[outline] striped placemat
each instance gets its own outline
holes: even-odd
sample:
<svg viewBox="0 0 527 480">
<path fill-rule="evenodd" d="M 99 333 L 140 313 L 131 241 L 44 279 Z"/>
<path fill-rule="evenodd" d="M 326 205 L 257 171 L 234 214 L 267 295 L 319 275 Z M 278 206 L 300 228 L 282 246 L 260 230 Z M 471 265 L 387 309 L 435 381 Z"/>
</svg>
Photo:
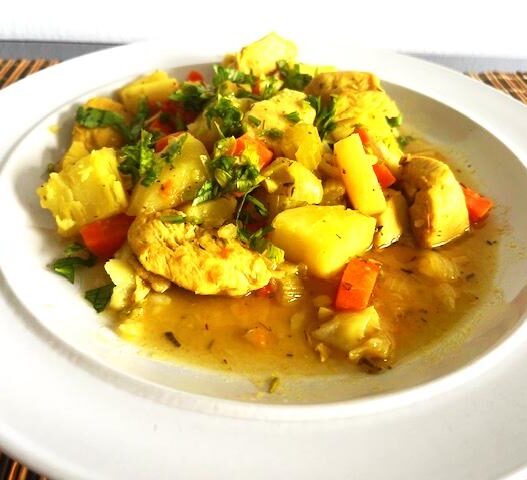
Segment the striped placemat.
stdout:
<svg viewBox="0 0 527 480">
<path fill-rule="evenodd" d="M 527 72 L 499 72 L 491 71 L 489 72 L 468 72 L 467 75 L 478 80 L 507 93 L 516 99 L 527 104 Z M 3 88 L 26 76 L 58 63 L 58 60 L 52 59 L 38 59 L 34 60 L 22 59 L 0 59 L 0 88 Z M 28 470 L 25 466 L 3 454 L 0 451 L 0 480 L 46 480 L 46 478 Z"/>
</svg>

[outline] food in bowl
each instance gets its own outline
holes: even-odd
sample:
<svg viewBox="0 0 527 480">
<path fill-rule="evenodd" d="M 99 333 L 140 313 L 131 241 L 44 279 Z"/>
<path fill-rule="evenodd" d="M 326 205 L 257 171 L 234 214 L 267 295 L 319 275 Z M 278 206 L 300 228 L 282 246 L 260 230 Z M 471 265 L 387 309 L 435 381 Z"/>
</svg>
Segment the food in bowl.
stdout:
<svg viewBox="0 0 527 480">
<path fill-rule="evenodd" d="M 77 268 L 104 265 L 107 281 L 84 294 L 97 310 L 114 314 L 117 333 L 153 353 L 239 372 L 310 374 L 350 370 L 354 364 L 372 373 L 391 368 L 398 358 L 441 335 L 472 308 L 492 272 L 492 232 L 485 223 L 494 202 L 459 182 L 456 172 L 438 149 L 401 133 L 402 114 L 374 74 L 298 63 L 296 45 L 274 33 L 256 41 L 214 67 L 210 82 L 204 72 L 190 71 L 184 82 L 160 70 L 137 79 L 117 91 L 115 98 L 95 97 L 77 109 L 70 147 L 52 168 L 48 181 L 37 190 L 43 208 L 50 210 L 56 222 L 58 235 L 69 242 L 64 256 L 50 267 L 73 283 Z"/>
</svg>

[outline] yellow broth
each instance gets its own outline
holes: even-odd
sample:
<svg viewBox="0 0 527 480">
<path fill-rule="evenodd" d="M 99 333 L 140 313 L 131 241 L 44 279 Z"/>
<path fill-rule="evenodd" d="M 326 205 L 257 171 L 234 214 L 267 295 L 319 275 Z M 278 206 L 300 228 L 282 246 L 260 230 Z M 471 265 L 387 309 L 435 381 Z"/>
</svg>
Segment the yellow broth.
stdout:
<svg viewBox="0 0 527 480">
<path fill-rule="evenodd" d="M 142 351 L 155 358 L 249 375 L 268 376 L 281 375 L 320 375 L 350 372 L 354 367 L 343 354 L 333 349 L 326 362 L 321 362 L 319 353 L 314 349 L 317 343 L 309 334 L 320 325 L 317 315 L 317 307 L 333 300 L 339 280 L 325 281 L 309 278 L 305 281 L 306 292 L 300 300 L 288 305 L 280 305 L 275 298 L 264 298 L 253 294 L 242 298 L 200 296 L 176 287 L 163 294 L 151 294 L 142 306 L 127 314 L 121 314 L 116 324 L 119 335 L 140 347 Z M 372 302 L 379 313 L 383 329 L 388 332 L 394 343 L 395 351 L 392 364 L 409 355 L 413 355 L 441 341 L 447 332 L 451 332 L 467 323 L 474 308 L 492 293 L 492 281 L 496 265 L 496 243 L 501 233 L 492 215 L 485 225 L 438 249 L 441 254 L 455 262 L 459 270 L 459 279 L 447 284 L 427 277 L 418 272 L 415 262 L 420 250 L 401 242 L 381 250 L 372 250 L 364 256 L 382 262 L 382 269 L 375 288 Z M 255 346 L 245 338 L 246 331 L 256 327 L 268 329 L 270 340 L 266 347 Z M 421 151 L 429 149 L 427 145 L 419 141 L 411 144 L 408 150 Z M 434 156 L 444 158 L 439 152 L 434 151 Z"/>
</svg>

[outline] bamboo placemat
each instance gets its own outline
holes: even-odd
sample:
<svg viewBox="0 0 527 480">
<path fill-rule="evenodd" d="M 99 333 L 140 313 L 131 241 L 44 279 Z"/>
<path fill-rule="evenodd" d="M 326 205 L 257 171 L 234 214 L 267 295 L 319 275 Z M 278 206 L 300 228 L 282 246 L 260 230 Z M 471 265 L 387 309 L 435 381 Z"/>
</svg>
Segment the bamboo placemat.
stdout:
<svg viewBox="0 0 527 480">
<path fill-rule="evenodd" d="M 468 72 L 467 75 L 477 80 L 481 81 L 510 95 L 514 98 L 522 102 L 527 104 L 527 72 L 502 72 L 490 71 L 488 72 Z M 0 89 L 6 87 L 16 81 L 26 76 L 58 63 L 57 59 L 38 59 L 34 60 L 22 59 L 0 59 Z M 0 452 L 0 480 L 47 480 L 45 476 L 41 476 L 29 470 L 23 465 Z"/>
</svg>

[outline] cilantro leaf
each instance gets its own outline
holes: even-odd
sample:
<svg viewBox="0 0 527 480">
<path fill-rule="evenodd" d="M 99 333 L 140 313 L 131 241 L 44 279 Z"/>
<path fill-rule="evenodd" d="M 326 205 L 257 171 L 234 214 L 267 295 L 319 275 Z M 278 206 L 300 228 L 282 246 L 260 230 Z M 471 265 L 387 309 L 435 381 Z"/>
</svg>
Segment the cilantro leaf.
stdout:
<svg viewBox="0 0 527 480">
<path fill-rule="evenodd" d="M 161 158 L 167 163 L 171 163 L 174 156 L 180 155 L 184 144 L 187 138 L 187 134 L 183 134 L 178 137 L 173 141 L 169 142 L 168 146 L 161 155 Z"/>
<path fill-rule="evenodd" d="M 118 168 L 121 173 L 131 175 L 134 186 L 140 179 L 143 186 L 149 186 L 157 179 L 159 168 L 155 161 L 153 145 L 153 135 L 149 132 L 145 130 L 141 130 L 139 141 L 134 145 L 127 145 L 121 149 L 122 160 Z"/>
<path fill-rule="evenodd" d="M 198 113 L 202 111 L 206 103 L 214 97 L 214 93 L 208 86 L 201 84 L 190 82 L 184 82 L 180 88 L 169 96 L 169 99 L 182 103 L 183 107 L 185 110 Z"/>
<path fill-rule="evenodd" d="M 109 302 L 113 293 L 114 285 L 115 284 L 111 283 L 94 289 L 89 290 L 85 292 L 85 299 L 89 301 L 93 306 L 95 310 L 99 313 L 105 309 Z"/>
<path fill-rule="evenodd" d="M 316 117 L 314 123 L 318 130 L 321 139 L 324 140 L 329 133 L 335 129 L 336 125 L 335 119 L 336 107 L 336 97 L 332 95 L 326 105 L 322 104 L 321 99 L 319 96 L 308 95 L 307 100 L 316 112 Z"/>
<path fill-rule="evenodd" d="M 292 67 L 286 60 L 279 60 L 277 63 L 277 67 L 283 79 L 284 83 L 284 87 L 290 89 L 294 90 L 303 91 L 313 78 L 312 75 L 300 73 L 300 64 L 294 64 Z"/>
<path fill-rule="evenodd" d="M 83 246 L 77 243 L 75 243 L 67 246 L 64 251 L 65 257 L 55 260 L 49 267 L 56 273 L 66 278 L 69 282 L 73 284 L 75 279 L 75 274 L 76 268 L 81 266 L 90 267 L 96 264 L 97 258 L 92 254 Z M 77 255 L 73 256 L 74 253 L 79 253 L 84 256 Z"/>
<path fill-rule="evenodd" d="M 205 116 L 209 129 L 213 123 L 217 126 L 220 132 L 224 137 L 228 137 L 232 136 L 237 137 L 244 133 L 241 121 L 243 116 L 241 111 L 229 98 L 219 95 L 218 94 L 216 101 L 205 110 Z"/>
<path fill-rule="evenodd" d="M 232 68 L 224 67 L 220 65 L 213 65 L 214 74 L 212 79 L 212 83 L 216 88 L 226 81 L 230 81 L 237 84 L 243 84 L 254 85 L 256 80 L 254 76 L 250 74 L 246 74 L 238 70 Z"/>
<path fill-rule="evenodd" d="M 130 132 L 123 116 L 115 112 L 92 107 L 86 107 L 80 106 L 77 110 L 75 119 L 77 123 L 87 128 L 114 127 L 128 139 L 130 136 Z"/>
<path fill-rule="evenodd" d="M 260 215 L 265 218 L 268 216 L 268 211 L 266 207 L 260 200 L 255 197 L 251 195 L 247 195 L 246 200 L 250 202 L 255 208 L 259 215 Z"/>
</svg>

